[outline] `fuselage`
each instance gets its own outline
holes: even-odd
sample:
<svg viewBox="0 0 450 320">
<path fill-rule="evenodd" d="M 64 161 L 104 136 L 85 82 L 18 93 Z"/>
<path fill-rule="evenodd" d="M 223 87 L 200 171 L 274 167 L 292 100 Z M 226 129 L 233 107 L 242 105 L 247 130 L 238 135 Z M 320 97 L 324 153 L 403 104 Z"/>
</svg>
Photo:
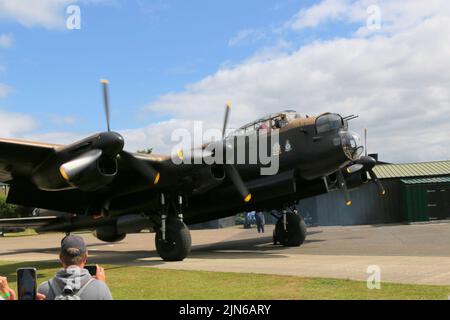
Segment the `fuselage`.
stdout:
<svg viewBox="0 0 450 320">
<path fill-rule="evenodd" d="M 291 111 L 276 114 L 251 123 L 235 131 L 218 144 L 205 144 L 202 149 L 205 158 L 197 164 L 190 162 L 175 163 L 173 156 L 147 155 L 134 155 L 146 166 L 154 168 L 160 176 L 159 184 L 149 182 L 122 158 L 123 139 L 119 134 L 112 132 L 100 133 L 68 146 L 60 146 L 46 159 L 30 173 L 33 184 L 27 184 L 11 190 L 10 199 L 13 203 L 72 213 L 80 216 L 103 216 L 108 224 L 120 217 L 143 213 L 147 216 L 159 218 L 161 210 L 160 195 L 165 194 L 171 202 L 181 195 L 184 199 L 182 209 L 187 223 L 208 221 L 246 211 L 276 209 L 300 199 L 328 192 L 326 178 L 360 157 L 362 150 L 359 137 L 348 130 L 348 122 L 339 115 L 327 113 L 316 117 L 302 117 Z M 245 202 L 225 173 L 224 165 L 233 164 L 252 196 L 251 201 Z M 206 163 L 213 155 L 217 155 L 219 149 L 225 153 L 217 163 Z M 64 167 L 77 178 L 72 180 L 67 179 Z M 84 220 L 77 228 L 91 224 L 92 220 Z M 95 220 L 97 226 L 103 220 Z M 24 192 L 31 196 L 24 197 Z"/>
</svg>

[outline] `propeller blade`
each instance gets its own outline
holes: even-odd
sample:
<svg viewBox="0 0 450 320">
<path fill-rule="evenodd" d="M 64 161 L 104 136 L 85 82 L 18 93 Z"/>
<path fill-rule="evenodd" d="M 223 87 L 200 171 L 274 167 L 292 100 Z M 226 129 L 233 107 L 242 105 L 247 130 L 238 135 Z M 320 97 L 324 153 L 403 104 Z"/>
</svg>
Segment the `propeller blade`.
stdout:
<svg viewBox="0 0 450 320">
<path fill-rule="evenodd" d="M 125 161 L 129 163 L 131 167 L 133 167 L 141 176 L 147 180 L 151 180 L 154 185 L 156 185 L 159 183 L 160 179 L 160 173 L 154 168 L 150 165 L 139 159 L 130 153 L 123 150 L 120 154 L 121 158 Z"/>
<path fill-rule="evenodd" d="M 357 172 L 363 169 L 364 167 L 364 165 L 362 164 L 358 164 L 356 163 L 350 166 L 345 169 L 347 174 L 352 174 Z"/>
<path fill-rule="evenodd" d="M 347 187 L 346 181 L 343 175 L 342 170 L 338 170 L 337 175 L 339 186 L 340 188 L 344 193 L 347 207 L 352 205 L 352 201 Z"/>
<path fill-rule="evenodd" d="M 373 170 L 370 170 L 368 171 L 371 178 L 376 184 L 380 194 L 382 196 L 386 195 L 386 191 L 385 191 L 384 187 L 379 179 Z"/>
<path fill-rule="evenodd" d="M 375 167 L 376 163 L 376 160 L 371 157 L 365 156 L 361 156 L 360 159 L 353 161 L 352 164 L 345 168 L 345 173 L 348 174 L 353 174 L 361 170 L 363 170 L 367 172 Z"/>
<path fill-rule="evenodd" d="M 244 202 L 248 203 L 252 200 L 252 196 L 245 184 L 236 168 L 233 164 L 225 164 L 224 167 L 227 175 L 233 183 L 236 188 L 243 198 Z M 224 140 L 228 123 L 229 116 L 231 108 L 231 104 L 229 101 L 226 105 L 225 115 L 224 120 L 222 133 L 222 137 Z"/>
<path fill-rule="evenodd" d="M 231 103 L 229 101 L 226 105 L 225 115 L 224 120 L 222 133 L 222 137 L 224 140 L 228 123 L 229 115 L 231 107 Z"/>
<path fill-rule="evenodd" d="M 101 81 L 103 92 L 104 108 L 106 119 L 107 125 L 107 129 L 109 133 L 111 131 L 110 126 L 110 110 L 109 106 L 108 89 L 108 84 L 109 84 L 108 80 L 103 80 L 105 79 L 101 80 Z"/>
<path fill-rule="evenodd" d="M 234 185 L 241 195 L 246 203 L 250 202 L 252 198 L 252 196 L 242 179 L 234 165 L 230 164 L 228 164 L 224 166 L 227 175 L 233 183 Z"/>
<path fill-rule="evenodd" d="M 67 162 L 60 166 L 59 171 L 62 177 L 68 182 L 69 182 L 83 173 L 84 170 L 90 166 L 100 158 L 103 154 L 102 150 L 97 149 L 93 149 L 76 158 L 71 161 Z"/>
<path fill-rule="evenodd" d="M 355 161 L 354 162 L 354 163 L 363 165 L 364 166 L 364 170 L 368 171 L 373 169 L 377 163 L 375 159 L 371 157 L 367 156 L 362 156 L 361 158 Z"/>
</svg>

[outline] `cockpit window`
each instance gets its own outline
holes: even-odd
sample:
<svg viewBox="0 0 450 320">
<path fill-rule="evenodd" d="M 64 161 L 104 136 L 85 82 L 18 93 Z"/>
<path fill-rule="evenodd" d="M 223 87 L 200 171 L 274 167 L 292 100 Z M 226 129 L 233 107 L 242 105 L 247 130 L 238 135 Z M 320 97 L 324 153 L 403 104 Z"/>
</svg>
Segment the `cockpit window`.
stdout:
<svg viewBox="0 0 450 320">
<path fill-rule="evenodd" d="M 317 118 L 316 123 L 316 130 L 318 134 L 323 134 L 331 131 L 335 131 L 341 129 L 344 125 L 343 120 L 341 116 L 337 114 L 326 114 Z"/>
<path fill-rule="evenodd" d="M 251 135 L 256 133 L 259 134 L 266 134 L 270 133 L 273 129 L 280 129 L 286 127 L 292 121 L 296 119 L 302 117 L 294 111 L 288 111 L 290 110 L 270 115 L 253 122 L 244 126 L 230 134 L 229 136 Z"/>
</svg>

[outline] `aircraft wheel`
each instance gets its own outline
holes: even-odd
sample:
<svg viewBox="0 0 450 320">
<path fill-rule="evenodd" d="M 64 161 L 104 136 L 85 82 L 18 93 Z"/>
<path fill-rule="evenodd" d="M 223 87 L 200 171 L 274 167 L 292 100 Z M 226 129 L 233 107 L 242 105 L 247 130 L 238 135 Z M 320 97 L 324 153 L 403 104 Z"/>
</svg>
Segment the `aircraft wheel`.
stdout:
<svg viewBox="0 0 450 320">
<path fill-rule="evenodd" d="M 171 262 L 184 260 L 190 252 L 191 248 L 191 237 L 190 232 L 187 226 L 182 222 L 178 220 L 169 220 L 167 224 L 166 233 L 166 240 L 162 240 L 162 232 L 159 230 L 156 232 L 155 241 L 156 248 L 158 253 L 163 260 Z"/>
<path fill-rule="evenodd" d="M 306 238 L 306 234 L 307 228 L 303 218 L 295 213 L 287 213 L 287 217 L 286 230 L 284 230 L 283 219 L 284 218 L 280 218 L 277 223 L 275 229 L 275 237 L 277 241 L 282 245 L 288 247 L 297 247 L 301 246 L 304 242 Z"/>
</svg>

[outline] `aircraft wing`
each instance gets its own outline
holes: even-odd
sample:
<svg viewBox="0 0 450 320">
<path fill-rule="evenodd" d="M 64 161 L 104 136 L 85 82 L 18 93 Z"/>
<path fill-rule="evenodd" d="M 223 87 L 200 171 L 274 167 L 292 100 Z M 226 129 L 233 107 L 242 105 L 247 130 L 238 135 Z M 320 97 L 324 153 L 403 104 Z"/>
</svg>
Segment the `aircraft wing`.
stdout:
<svg viewBox="0 0 450 320">
<path fill-rule="evenodd" d="M 41 227 L 51 223 L 54 222 L 59 219 L 59 217 L 53 216 L 49 216 L 47 217 L 36 217 L 24 218 L 4 219 L 0 219 L 0 229 L 3 228 L 13 228 L 17 227 L 30 228 L 32 229 Z"/>
<path fill-rule="evenodd" d="M 0 182 L 8 182 L 12 180 L 14 176 L 23 177 L 28 177 L 34 168 L 57 149 L 60 145 L 33 142 L 11 139 L 0 139 Z"/>
<path fill-rule="evenodd" d="M 157 186 L 162 190 L 171 190 L 176 186 L 181 187 L 179 181 L 189 176 L 193 166 L 185 165 L 179 166 L 173 165 L 170 156 L 133 154 L 135 161 L 131 162 L 119 157 L 118 166 L 118 172 L 112 183 L 97 191 L 87 192 L 77 188 L 57 191 L 47 191 L 40 189 L 32 182 L 32 174 L 39 165 L 65 147 L 60 145 L 9 139 L 0 139 L 0 182 L 10 184 L 7 201 L 13 204 L 29 207 L 34 207 L 77 214 L 86 214 L 87 207 L 92 211 L 99 210 L 105 202 L 118 197 L 144 191 L 152 193 L 154 189 L 152 185 L 154 181 L 148 181 L 142 171 L 147 166 L 152 168 L 161 174 L 161 183 Z M 54 171 L 59 173 L 59 168 L 55 166 Z"/>
<path fill-rule="evenodd" d="M 85 213 L 86 208 L 110 195 L 119 194 L 123 191 L 133 191 L 134 186 L 142 184 L 142 177 L 133 165 L 126 162 L 120 161 L 118 174 L 108 190 L 102 190 L 101 195 L 97 192 L 84 192 L 78 189 L 55 191 L 46 191 L 38 189 L 31 180 L 32 174 L 36 167 L 64 146 L 56 144 L 52 144 L 11 139 L 0 139 L 0 182 L 6 183 L 10 185 L 7 202 L 28 207 L 36 207 L 50 209 L 63 212 L 78 213 L 80 214 Z M 153 166 L 159 171 L 164 169 L 166 175 L 173 176 L 171 167 L 167 171 L 163 168 L 167 162 L 167 157 L 155 155 L 142 155 L 136 154 L 135 156 L 146 165 Z M 7 220 L 6 223 L 13 223 L 14 221 Z M 150 183 L 145 180 L 145 186 Z M 34 224 L 37 220 L 31 220 Z M 57 167 L 54 171 L 58 171 Z"/>
</svg>

